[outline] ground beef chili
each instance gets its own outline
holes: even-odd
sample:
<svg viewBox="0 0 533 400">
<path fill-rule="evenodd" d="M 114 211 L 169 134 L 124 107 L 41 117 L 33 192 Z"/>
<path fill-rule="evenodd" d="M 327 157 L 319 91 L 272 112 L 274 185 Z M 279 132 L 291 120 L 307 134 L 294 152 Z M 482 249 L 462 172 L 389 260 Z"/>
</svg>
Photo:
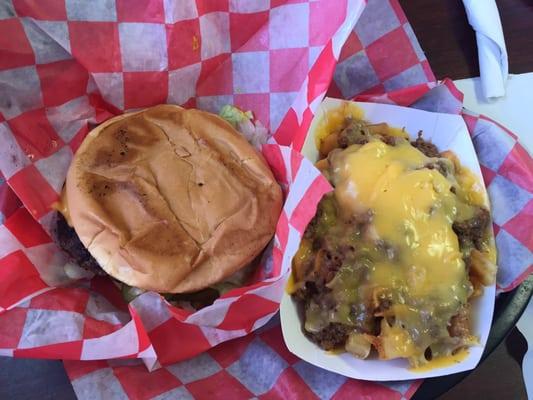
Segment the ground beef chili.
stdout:
<svg viewBox="0 0 533 400">
<path fill-rule="evenodd" d="M 445 162 L 441 160 L 437 160 L 437 161 L 430 163 L 425 166 L 425 168 L 435 170 L 437 171 L 445 177 L 447 177 L 451 172 L 449 166 L 447 166 Z"/>
<path fill-rule="evenodd" d="M 106 275 L 106 274 L 94 258 L 85 247 L 80 240 L 74 229 L 70 227 L 61 213 L 57 213 L 57 221 L 56 232 L 58 241 L 60 246 L 72 259 L 76 263 L 85 270 L 92 272 L 98 275 Z"/>
<path fill-rule="evenodd" d="M 468 304 L 461 308 L 458 314 L 451 318 L 450 323 L 448 329 L 450 336 L 455 337 L 464 337 L 470 335 L 469 307 Z"/>
<path fill-rule="evenodd" d="M 331 323 L 323 329 L 317 333 L 313 333 L 305 332 L 311 340 L 318 344 L 322 348 L 326 350 L 332 350 L 339 347 L 344 346 L 348 338 L 348 333 L 354 329 L 344 324 L 336 323 Z"/>
<path fill-rule="evenodd" d="M 370 134 L 368 129 L 362 121 L 349 118 L 347 118 L 344 125 L 343 129 L 339 133 L 338 139 L 338 143 L 341 148 L 345 148 L 351 145 L 356 144 L 366 144 L 370 139 Z"/>
<path fill-rule="evenodd" d="M 342 265 L 343 261 L 343 257 L 342 254 L 335 252 L 327 250 L 323 252 L 320 268 L 317 272 L 318 278 L 326 284 L 330 282 L 334 277 L 337 272 Z"/>
<path fill-rule="evenodd" d="M 422 136 L 422 132 L 419 132 L 416 140 L 411 142 L 411 145 L 416 148 L 428 157 L 440 157 L 440 153 L 437 147 L 432 143 L 423 139 Z"/>
<path fill-rule="evenodd" d="M 488 228 L 490 221 L 490 215 L 489 211 L 481 207 L 479 207 L 473 217 L 467 220 L 459 222 L 458 221 L 454 222 L 452 227 L 458 238 L 462 247 L 474 247 L 479 250 L 482 250 L 483 243 L 483 239 L 486 235 L 486 229 Z"/>
<path fill-rule="evenodd" d="M 328 286 L 338 273 L 340 268 L 348 262 L 358 259 L 357 248 L 351 244 L 351 238 L 361 234 L 365 230 L 372 220 L 372 213 L 366 213 L 344 219 L 338 214 L 336 202 L 332 194 L 325 196 L 319 204 L 315 216 L 308 226 L 304 234 L 304 238 L 310 241 L 313 249 L 317 255 L 313 262 L 306 266 L 305 270 L 313 272 L 308 273 L 305 284 L 292 295 L 299 304 L 300 310 L 305 313 L 311 303 L 318 305 L 321 309 L 333 311 L 338 307 L 338 303 L 334 297 L 331 290 Z M 303 329 L 304 334 L 324 349 L 329 350 L 344 346 L 349 334 L 357 329 L 363 332 L 374 332 L 375 328 L 371 312 L 367 309 L 363 310 L 354 305 L 350 311 L 355 325 L 349 325 L 336 322 L 331 322 L 317 332 L 309 332 Z"/>
</svg>

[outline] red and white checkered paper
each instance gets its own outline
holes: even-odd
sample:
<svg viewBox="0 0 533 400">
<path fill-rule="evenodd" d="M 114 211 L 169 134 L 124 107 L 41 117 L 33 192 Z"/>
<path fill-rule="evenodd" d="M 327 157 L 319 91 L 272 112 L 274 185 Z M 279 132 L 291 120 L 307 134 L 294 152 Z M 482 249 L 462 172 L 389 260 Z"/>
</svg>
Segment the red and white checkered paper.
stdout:
<svg viewBox="0 0 533 400">
<path fill-rule="evenodd" d="M 348 379 L 312 366 L 290 354 L 283 343 L 278 321 L 275 317 L 268 325 L 248 335 L 211 348 L 199 356 L 149 372 L 140 360 L 64 361 L 77 396 L 83 399 L 136 398 L 274 398 L 279 399 L 348 398 L 391 399 L 410 398 L 421 382 L 375 383 Z M 461 95 L 448 80 L 438 85 L 397 0 L 371 0 L 342 50 L 328 94 L 339 97 L 408 105 L 441 112 L 461 113 Z M 146 78 L 146 82 L 162 82 L 148 75 L 134 74 L 124 66 L 135 68 L 121 57 L 121 71 L 101 71 L 116 56 L 111 50 L 86 63 L 72 51 L 71 32 L 83 24 L 64 20 L 96 20 L 100 9 L 98 0 L 93 10 L 58 7 L 38 8 L 33 2 L 12 0 L 14 5 L 0 6 L 0 16 L 31 15 L 51 38 L 45 45 L 54 49 L 48 54 L 20 57 L 17 63 L 1 56 L 5 45 L 0 37 L 0 68 L 12 69 L 26 63 L 52 63 L 63 58 L 80 60 L 86 72 L 86 64 L 96 66 L 87 79 L 88 99 L 47 110 L 45 117 L 27 128 L 54 127 L 43 132 L 59 129 L 74 150 L 87 130 L 86 121 L 98 122 L 123 108 L 145 106 L 124 99 L 136 91 L 126 90 L 133 76 Z M 531 272 L 532 166 L 531 158 L 511 133 L 486 118 L 462 111 L 473 136 L 493 205 L 494 219 L 501 229 L 496 228 L 499 254 L 520 254 L 500 261 L 499 286 L 508 291 Z M 37 340 L 41 324 L 45 331 L 54 328 L 55 322 L 49 318 L 53 309 L 68 314 L 88 338 L 122 330 L 133 314 L 130 328 L 125 328 L 119 341 L 129 341 L 133 325 L 145 327 L 131 342 L 146 343 L 168 309 L 152 295 L 146 296 L 153 319 L 139 319 L 135 302 L 127 309 L 107 279 L 95 279 L 88 288 L 55 289 L 16 306 L 0 315 L 0 347 L 6 355 L 19 355 L 20 342 Z M 330 57 L 322 57 L 322 52 L 298 90 L 277 91 L 269 81 L 269 96 L 244 96 L 234 87 L 231 95 L 181 91 L 168 95 L 172 90 L 170 74 L 166 88 L 169 102 L 178 102 L 186 96 L 197 95 L 187 104 L 214 110 L 227 101 L 255 110 L 257 117 L 276 130 L 278 142 L 300 148 L 314 109 L 328 86 L 333 68 Z M 0 185 L 0 209 L 6 219 L 4 226 L 19 212 L 18 218 L 28 232 L 14 249 L 0 234 L 0 254 L 21 248 L 26 254 L 39 247 L 45 234 L 27 213 L 19 211 L 21 187 L 30 198 L 41 191 L 8 181 L 10 185 Z M 122 21 L 157 23 L 163 17 L 202 14 L 201 7 L 168 11 L 170 2 L 142 1 L 138 7 L 129 8 L 116 0 L 116 13 L 105 17 L 113 23 L 120 14 Z M 50 90 L 36 101 L 26 94 L 36 82 L 23 70 L 24 84 L 17 85 L 10 106 L 30 109 L 43 107 L 45 99 L 60 102 L 67 99 L 58 92 Z M 20 135 L 8 142 L 15 170 L 36 164 L 35 159 L 27 161 L 27 136 Z M 79 344 L 62 337 L 62 344 L 50 343 L 24 355 L 54 358 L 63 357 L 69 345 L 74 355 Z M 151 85 L 146 93 L 140 84 L 138 91 L 146 103 L 165 101 Z M 241 47 L 269 43 L 270 35 L 250 34 Z M 35 291 L 43 289 L 35 271 L 22 267 L 28 283 Z M 243 13 L 294 2 L 257 1 L 253 9 L 239 9 Z M 177 79 L 181 82 L 200 82 L 203 76 L 187 69 Z M 232 74 L 232 68 L 211 66 L 215 81 Z M 180 335 L 178 341 L 187 341 L 191 332 L 178 330 L 154 336 L 168 340 L 170 335 Z M 28 49 L 28 38 L 11 40 L 7 48 Z M 79 82 L 66 76 L 63 82 L 73 92 L 82 93 Z M 14 71 L 3 79 L 0 69 L 0 88 L 13 87 Z M 494 140 L 506 150 L 495 159 L 488 146 Z M 525 193 L 511 211 L 501 202 Z M 319 52 L 310 43 L 309 52 L 302 55 L 311 62 Z M 62 125 L 58 122 L 64 112 L 76 115 L 74 119 Z M 39 250 L 40 259 L 53 259 L 55 252 Z M 298 169 L 299 157 L 291 152 L 291 170 Z M 284 222 L 288 239 L 298 231 Z M 10 265 L 31 265 L 36 256 L 31 254 L 30 263 L 9 261 Z M 32 178 L 47 177 L 41 168 L 33 172 Z M 331 48 L 336 55 L 342 41 L 338 38 Z M 181 50 L 180 61 L 191 57 L 189 51 Z M 11 115 L 4 124 L 0 114 L 0 126 L 11 127 Z M 144 359 L 150 364 L 153 359 L 152 347 Z M 303 207 L 299 211 L 307 214 L 300 222 L 307 219 L 312 211 Z M 40 143 L 54 144 L 47 133 Z M 321 35 L 335 30 L 320 25 Z M 508 185 L 498 184 L 490 190 L 495 178 Z M 252 84 L 253 88 L 262 88 L 260 79 Z M 86 100 L 94 109 L 86 113 Z M 0 128 L 1 138 L 10 137 Z M 40 76 L 37 85 L 46 88 Z M 269 73 L 275 71 L 271 60 Z M 58 65 L 75 77 L 74 72 Z M 284 177 L 293 178 L 292 170 Z M 276 112 L 273 103 L 281 104 Z M 0 283 L 3 278 L 0 260 Z M 168 67 L 172 57 L 167 53 Z M 238 3 L 230 0 L 230 8 Z M 26 19 L 14 18 L 21 23 Z"/>
</svg>

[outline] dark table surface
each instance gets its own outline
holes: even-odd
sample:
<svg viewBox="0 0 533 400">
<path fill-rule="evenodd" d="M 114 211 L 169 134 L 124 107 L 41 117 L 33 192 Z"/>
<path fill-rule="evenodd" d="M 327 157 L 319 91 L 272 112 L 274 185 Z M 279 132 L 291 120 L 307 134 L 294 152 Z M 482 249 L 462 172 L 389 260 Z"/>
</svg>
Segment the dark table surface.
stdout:
<svg viewBox="0 0 533 400">
<path fill-rule="evenodd" d="M 526 395 L 521 374 L 521 357 L 526 347 L 525 340 L 516 329 L 512 330 L 505 339 L 500 341 L 508 331 L 508 325 L 516 322 L 523 305 L 527 303 L 533 281 L 531 276 L 527 284 L 498 301 L 493 331 L 497 331 L 487 348 L 495 349 L 470 375 L 452 375 L 448 380 L 428 379 L 417 393 L 415 399 L 435 398 L 435 384 L 440 389 L 436 392 L 442 393 L 452 384 L 459 383 L 444 395 L 440 396 L 440 400 L 498 399 L 525 399 Z M 437 78 L 461 79 L 479 75 L 475 37 L 467 21 L 461 0 L 399 0 L 415 32 Z M 0 399 L 28 400 L 38 398 L 42 400 L 59 400 L 74 399 L 75 395 L 60 361 L 12 359 L 0 357 Z M 533 72 L 533 0 L 497 0 L 509 55 L 509 72 L 514 73 Z M 516 306 L 509 304 L 514 299 Z"/>
<path fill-rule="evenodd" d="M 468 23 L 465 11 L 461 0 L 399 0 L 402 7 L 427 57 L 435 75 L 439 79 L 446 78 L 459 79 L 479 76 L 479 68 L 475 36 L 474 32 Z M 515 74 L 533 72 L 533 0 L 496 0 L 501 18 L 509 59 L 509 72 Z"/>
</svg>

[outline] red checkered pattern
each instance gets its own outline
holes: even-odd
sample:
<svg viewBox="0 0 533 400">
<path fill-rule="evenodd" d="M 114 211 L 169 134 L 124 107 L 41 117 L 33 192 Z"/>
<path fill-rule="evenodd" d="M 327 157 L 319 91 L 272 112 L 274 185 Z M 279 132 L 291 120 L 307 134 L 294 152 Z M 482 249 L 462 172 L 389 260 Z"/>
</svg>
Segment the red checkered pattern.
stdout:
<svg viewBox="0 0 533 400">
<path fill-rule="evenodd" d="M 356 26 L 352 29 L 364 3 L 348 0 L 346 7 L 326 1 L 259 1 L 142 0 L 132 5 L 122 0 L 82 2 L 75 0 L 56 0 L 44 6 L 28 0 L 11 0 L 18 17 L 0 17 L 0 38 L 12 34 L 9 43 L 0 41 L 0 87 L 4 96 L 0 101 L 0 167 L 4 181 L 0 180 L 0 317 L 0 355 L 63 359 L 79 398 L 128 397 L 132 399 L 198 397 L 287 399 L 364 397 L 371 399 L 410 398 L 421 382 L 373 383 L 351 380 L 312 366 L 292 355 L 284 345 L 276 317 L 267 327 L 260 328 L 275 314 L 292 255 L 320 197 L 331 188 L 294 150 L 274 145 L 265 146 L 264 153 L 287 196 L 271 251 L 255 277 L 255 283 L 228 293 L 211 306 L 193 314 L 170 306 L 157 294 L 147 293 L 127 305 L 114 285 L 106 278 L 96 278 L 69 288 L 54 289 L 50 286 L 67 283 L 60 273 L 65 261 L 49 237 L 53 217 L 48 207 L 56 199 L 72 154 L 92 126 L 126 109 L 146 106 L 163 101 L 215 110 L 230 102 L 254 111 L 257 117 L 274 131 L 276 141 L 300 149 L 317 106 L 325 93 L 341 97 L 406 105 L 433 111 L 459 113 L 462 109 L 462 96 L 449 80 L 438 85 L 397 0 L 370 1 Z M 484 117 L 464 112 L 491 196 L 500 261 L 499 287 L 507 291 L 531 272 L 532 172 L 531 157 L 509 131 Z M 487 151 L 489 143 L 500 151 Z"/>
<path fill-rule="evenodd" d="M 484 116 L 471 113 L 465 110 L 462 115 L 468 122 L 468 126 L 476 149 L 491 202 L 493 217 L 493 224 L 496 237 L 496 244 L 498 251 L 498 267 L 497 286 L 500 291 L 507 291 L 513 289 L 533 272 L 533 160 L 514 134 L 504 127 Z"/>
<path fill-rule="evenodd" d="M 121 361 L 93 361 L 89 362 L 65 361 L 64 364 L 75 391 L 80 399 L 88 398 L 88 393 L 94 393 L 94 382 L 99 380 L 101 388 L 98 394 L 101 398 L 114 398 L 121 395 L 134 399 L 153 399 L 163 395 L 167 398 L 180 398 L 247 399 L 251 398 L 268 399 L 347 399 L 362 398 L 383 400 L 409 398 L 422 381 L 403 383 L 375 383 L 350 379 L 330 373 L 300 360 L 291 354 L 284 344 L 277 317 L 269 324 L 247 336 L 220 345 L 207 351 L 196 358 L 160 368 L 154 372 L 149 372 L 141 362 Z"/>
<path fill-rule="evenodd" d="M 370 1 L 358 22 L 356 27 L 348 38 L 340 56 L 328 94 L 333 97 L 350 98 L 363 94 L 381 94 L 427 82 L 434 82 L 435 78 L 430 68 L 426 58 L 397 0 L 385 0 L 383 1 Z M 374 17 L 379 14 L 379 18 Z"/>
</svg>

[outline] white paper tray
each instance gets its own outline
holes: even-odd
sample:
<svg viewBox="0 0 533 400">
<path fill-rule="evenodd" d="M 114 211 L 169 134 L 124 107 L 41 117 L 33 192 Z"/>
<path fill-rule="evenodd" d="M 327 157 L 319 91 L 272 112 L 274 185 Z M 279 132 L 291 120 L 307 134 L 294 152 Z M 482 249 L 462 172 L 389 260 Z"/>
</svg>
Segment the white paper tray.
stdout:
<svg viewBox="0 0 533 400">
<path fill-rule="evenodd" d="M 283 337 L 289 350 L 298 357 L 316 366 L 353 378 L 375 381 L 389 381 L 415 379 L 440 376 L 466 371 L 475 368 L 481 357 L 490 330 L 495 300 L 495 285 L 484 288 L 484 294 L 472 302 L 472 321 L 473 333 L 479 337 L 480 345 L 470 348 L 467 357 L 461 362 L 445 367 L 422 372 L 410 371 L 407 360 L 382 360 L 374 359 L 360 360 L 347 353 L 336 355 L 324 351 L 305 337 L 301 329 L 301 322 L 298 316 L 295 304 L 286 292 L 283 297 L 280 310 Z M 412 138 L 416 138 L 417 133 L 422 129 L 424 139 L 432 141 L 440 150 L 452 150 L 459 158 L 462 164 L 470 169 L 483 182 L 478 160 L 466 126 L 462 118 L 457 115 L 428 112 L 410 108 L 382 104 L 353 102 L 364 111 L 365 119 L 373 123 L 385 122 L 394 127 L 404 127 Z M 336 99 L 326 98 L 320 106 L 312 123 L 302 151 L 305 156 L 315 163 L 318 153 L 315 143 L 315 133 L 318 122 L 327 110 L 338 108 L 345 101 Z"/>
</svg>

